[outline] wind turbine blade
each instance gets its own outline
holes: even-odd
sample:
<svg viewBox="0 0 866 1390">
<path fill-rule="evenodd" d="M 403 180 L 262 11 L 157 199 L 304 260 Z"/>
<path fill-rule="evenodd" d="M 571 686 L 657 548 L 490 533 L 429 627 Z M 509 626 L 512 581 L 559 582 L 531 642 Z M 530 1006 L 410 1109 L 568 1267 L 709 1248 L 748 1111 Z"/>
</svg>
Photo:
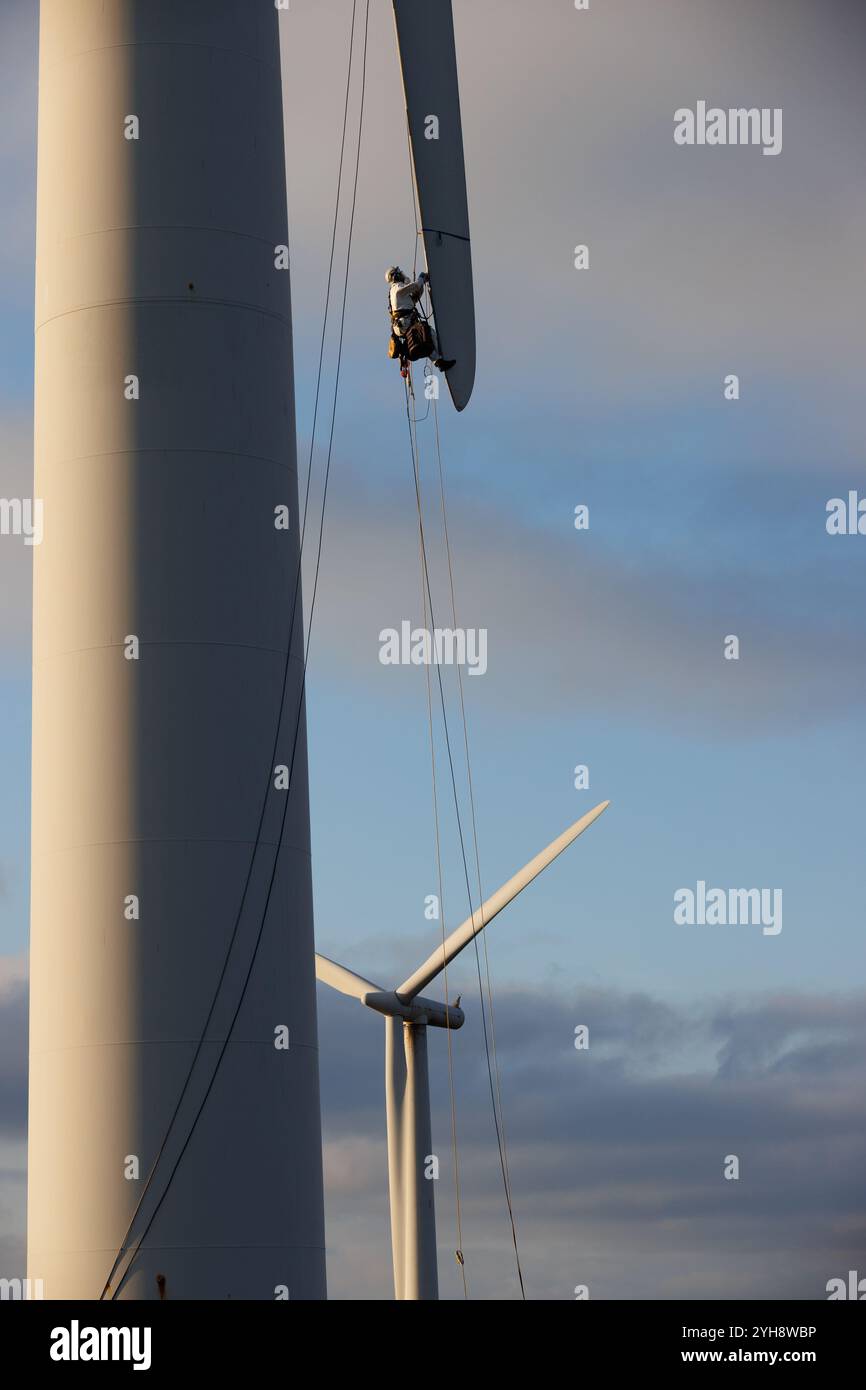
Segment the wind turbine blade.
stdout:
<svg viewBox="0 0 866 1390">
<path fill-rule="evenodd" d="M 455 359 L 455 365 L 447 372 L 446 381 L 457 411 L 464 409 L 472 393 L 476 366 L 476 337 L 470 232 L 454 28 L 451 0 L 394 0 L 394 12 L 407 112 L 408 127 L 435 322 L 441 357 Z"/>
<path fill-rule="evenodd" d="M 603 813 L 610 803 L 605 801 L 594 808 L 564 832 L 501 887 L 439 946 L 418 969 L 395 992 L 403 999 L 411 999 L 427 986 L 478 933 L 589 826 Z"/>
<path fill-rule="evenodd" d="M 317 953 L 315 959 L 317 979 L 340 992 L 364 1002 L 368 994 L 382 994 L 381 987 L 363 978 L 339 964 Z"/>
</svg>

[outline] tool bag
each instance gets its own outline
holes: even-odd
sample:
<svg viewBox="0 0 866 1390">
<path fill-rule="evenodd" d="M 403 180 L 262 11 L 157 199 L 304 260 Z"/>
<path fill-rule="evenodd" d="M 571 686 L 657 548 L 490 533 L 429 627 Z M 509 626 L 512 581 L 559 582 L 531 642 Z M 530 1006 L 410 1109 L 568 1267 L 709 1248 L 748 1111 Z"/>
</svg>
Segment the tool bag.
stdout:
<svg viewBox="0 0 866 1390">
<path fill-rule="evenodd" d="M 391 359 L 399 359 L 403 354 L 403 340 L 397 334 L 392 333 L 389 341 L 388 350 L 388 357 Z"/>
<path fill-rule="evenodd" d="M 426 321 L 420 320 L 411 325 L 405 334 L 405 354 L 410 361 L 414 362 L 430 356 L 433 351 L 433 339 L 431 331 Z"/>
</svg>

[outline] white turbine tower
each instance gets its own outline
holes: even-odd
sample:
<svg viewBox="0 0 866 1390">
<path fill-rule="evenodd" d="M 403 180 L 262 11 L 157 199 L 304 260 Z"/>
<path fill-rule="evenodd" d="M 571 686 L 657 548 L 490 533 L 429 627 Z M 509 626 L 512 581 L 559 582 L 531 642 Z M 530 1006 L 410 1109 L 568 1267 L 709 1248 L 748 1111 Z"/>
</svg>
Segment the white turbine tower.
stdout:
<svg viewBox="0 0 866 1390">
<path fill-rule="evenodd" d="M 28 1206 L 29 1269 L 51 1299 L 242 1299 L 323 1300 L 326 1292 L 301 607 L 294 597 L 300 550 L 289 271 L 279 268 L 288 234 L 278 16 L 273 4 L 223 0 L 42 0 L 40 11 L 34 495 L 44 499 L 45 539 L 34 560 L 32 893 Z M 291 790 L 279 790 L 272 769 L 292 763 Z M 281 506 L 293 520 L 285 531 L 274 527 Z M 274 1046 L 282 1027 L 292 1046 Z"/>
<path fill-rule="evenodd" d="M 394 990 L 386 990 L 320 954 L 316 954 L 317 979 L 386 1017 L 385 1088 L 392 1247 L 395 1293 L 397 1300 L 437 1300 L 438 1280 L 433 1185 L 425 1178 L 424 1169 L 432 1148 L 432 1135 L 427 1056 L 427 1026 L 461 1028 L 465 1017 L 460 1007 L 427 999 L 420 994 L 494 917 L 606 810 L 608 800 L 596 806 L 559 836 L 494 893 L 432 952 L 425 962 Z"/>
</svg>

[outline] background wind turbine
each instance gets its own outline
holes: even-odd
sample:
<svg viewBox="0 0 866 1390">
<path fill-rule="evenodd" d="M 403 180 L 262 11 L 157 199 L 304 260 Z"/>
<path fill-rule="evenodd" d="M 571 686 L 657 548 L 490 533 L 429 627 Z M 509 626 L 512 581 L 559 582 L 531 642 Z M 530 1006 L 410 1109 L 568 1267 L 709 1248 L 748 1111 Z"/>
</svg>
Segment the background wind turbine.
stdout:
<svg viewBox="0 0 866 1390">
<path fill-rule="evenodd" d="M 316 954 L 316 978 L 338 991 L 354 998 L 385 1017 L 385 1092 L 392 1247 L 395 1293 L 397 1300 L 438 1299 L 438 1278 L 433 1183 L 425 1178 L 424 1169 L 433 1149 L 427 1055 L 427 1027 L 460 1028 L 466 1018 L 461 1008 L 429 999 L 420 994 L 497 914 L 604 812 L 610 802 L 606 801 L 595 807 L 560 835 L 493 894 L 431 953 L 424 963 L 394 990 L 386 990 L 322 955 Z"/>
</svg>

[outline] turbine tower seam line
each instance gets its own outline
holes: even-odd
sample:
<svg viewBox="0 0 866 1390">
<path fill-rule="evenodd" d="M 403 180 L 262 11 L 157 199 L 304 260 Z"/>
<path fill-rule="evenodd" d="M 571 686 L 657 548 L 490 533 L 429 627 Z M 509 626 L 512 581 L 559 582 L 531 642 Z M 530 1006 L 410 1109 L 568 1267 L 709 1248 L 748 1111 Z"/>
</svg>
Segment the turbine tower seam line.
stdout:
<svg viewBox="0 0 866 1390">
<path fill-rule="evenodd" d="M 257 305 L 226 299 L 196 297 L 195 299 L 179 296 L 138 296 L 116 299 L 94 301 L 64 311 L 37 322 L 35 326 L 34 336 L 38 335 L 43 328 L 59 320 L 78 314 L 126 306 L 155 307 L 175 304 L 199 308 L 207 306 L 232 309 L 265 317 L 281 323 L 291 332 L 291 320 L 290 316 L 265 309 Z"/>
<path fill-rule="evenodd" d="M 240 461 L 252 460 L 268 464 L 286 471 L 297 478 L 297 470 L 288 463 L 262 455 L 233 450 L 203 448 L 154 446 L 131 449 L 119 449 L 66 457 L 55 457 L 53 463 L 71 464 L 88 461 L 92 459 L 128 456 L 133 457 L 146 453 L 191 455 L 200 454 L 236 458 Z M 47 460 L 41 460 L 42 468 L 49 466 Z"/>
<path fill-rule="evenodd" d="M 311 852 L 284 839 L 280 842 L 262 838 L 256 840 L 219 837 L 184 837 L 137 837 L 126 839 L 100 840 L 76 843 L 45 850 L 49 854 L 68 853 L 79 849 L 100 848 L 123 845 L 176 844 L 191 845 L 221 845 L 265 846 L 271 848 L 278 848 L 282 851 L 291 850 L 311 858 Z"/>
<path fill-rule="evenodd" d="M 149 40 L 141 40 L 132 42 L 95 46 L 87 49 L 75 50 L 73 54 L 64 60 L 55 60 L 54 64 L 46 64 L 47 69 L 64 65 L 68 66 L 89 54 L 117 51 L 123 49 L 140 48 L 185 49 L 209 53 L 224 53 L 233 58 L 239 58 L 255 63 L 273 73 L 281 74 L 280 68 L 264 59 L 243 51 L 215 45 Z"/>
<path fill-rule="evenodd" d="M 122 224 L 93 228 L 89 230 L 69 233 L 40 243 L 41 248 L 63 246 L 70 242 L 93 236 L 112 234 L 118 232 L 187 230 L 193 231 L 214 232 L 221 234 L 255 241 L 268 246 L 273 244 L 270 238 L 236 229 L 222 227 L 211 224 L 170 223 L 144 223 Z M 40 257 L 37 252 L 37 262 Z"/>
<path fill-rule="evenodd" d="M 278 656 L 303 664 L 301 658 L 285 649 L 248 644 L 212 641 L 191 638 L 173 639 L 148 638 L 139 637 L 139 646 L 150 648 L 164 647 L 197 648 L 212 648 L 236 651 L 245 651 Z M 60 649 L 49 655 L 42 655 L 34 664 L 53 661 L 61 657 L 91 652 L 123 649 L 125 641 L 120 641 L 77 647 Z"/>
<path fill-rule="evenodd" d="M 280 1244 L 259 1244 L 237 1245 L 224 1243 L 211 1245 L 202 1243 L 183 1245 L 169 1245 L 149 1246 L 148 1249 L 165 1251 L 174 1250 L 198 1251 L 203 1250 L 302 1250 L 327 1251 L 327 1245 L 309 1244 L 297 1242 Z M 56 1253 L 105 1255 L 113 1252 L 111 1247 L 100 1247 L 86 1248 L 78 1246 L 74 1247 L 52 1247 L 46 1246 L 45 1249 Z M 33 1247 L 34 1255 L 41 1254 L 41 1247 Z"/>
<path fill-rule="evenodd" d="M 141 1046 L 156 1047 L 174 1047 L 198 1044 L 198 1038 L 162 1039 L 143 1039 L 71 1043 L 51 1048 L 38 1049 L 31 1054 L 37 1056 L 46 1056 L 69 1051 L 80 1051 L 101 1048 L 136 1048 Z M 229 1045 L 258 1046 L 273 1049 L 273 1039 L 248 1039 L 229 1036 L 228 1041 Z M 318 1052 L 319 1048 L 316 1044 L 292 1040 L 291 1046 L 287 1051 L 301 1049 Z M 205 1038 L 205 1043 L 222 1045 L 226 1040 L 225 1035 Z"/>
</svg>

